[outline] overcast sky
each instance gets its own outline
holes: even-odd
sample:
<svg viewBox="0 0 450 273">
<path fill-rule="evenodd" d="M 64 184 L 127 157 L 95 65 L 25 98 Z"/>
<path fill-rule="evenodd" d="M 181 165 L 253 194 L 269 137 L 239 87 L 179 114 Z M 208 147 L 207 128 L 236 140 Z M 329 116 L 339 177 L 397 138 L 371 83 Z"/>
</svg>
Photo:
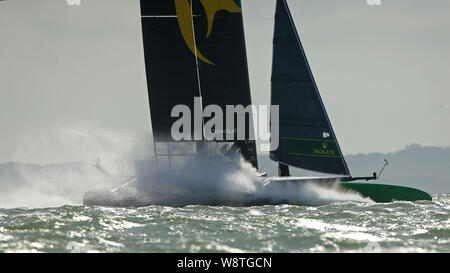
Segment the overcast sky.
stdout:
<svg viewBox="0 0 450 273">
<path fill-rule="evenodd" d="M 42 163 L 85 159 L 86 153 L 90 156 L 104 150 L 128 149 L 135 136 L 145 137 L 151 131 L 146 87 L 138 0 L 81 0 L 81 6 L 68 6 L 65 0 L 8 0 L 0 3 L 0 162 L 13 160 Z M 344 153 L 392 152 L 412 143 L 437 146 L 450 146 L 450 89 L 450 0 L 382 0 L 382 6 L 369 6 L 365 0 L 288 0 L 325 105 Z M 243 0 L 244 17 L 253 101 L 257 104 L 269 104 L 274 6 L 275 0 Z"/>
</svg>

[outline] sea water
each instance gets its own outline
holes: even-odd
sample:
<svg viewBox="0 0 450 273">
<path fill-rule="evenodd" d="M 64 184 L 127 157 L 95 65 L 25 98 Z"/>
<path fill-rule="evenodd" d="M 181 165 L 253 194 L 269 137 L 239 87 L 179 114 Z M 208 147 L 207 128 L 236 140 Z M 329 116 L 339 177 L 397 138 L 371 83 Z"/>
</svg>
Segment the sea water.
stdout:
<svg viewBox="0 0 450 273">
<path fill-rule="evenodd" d="M 159 206 L 153 206 L 138 208 L 112 208 L 73 206 L 30 209 L 26 208 L 0 209 L 0 252 L 234 252 L 238 253 L 243 252 L 450 252 L 450 195 L 433 195 L 433 201 L 401 202 L 382 204 L 346 201 L 319 206 L 293 206 L 289 205 L 250 207 L 229 207 L 189 206 L 178 208 Z"/>
<path fill-rule="evenodd" d="M 433 201 L 401 202 L 378 204 L 354 194 L 344 194 L 327 189 L 314 188 L 300 189 L 283 192 L 282 188 L 271 188 L 258 191 L 258 185 L 247 176 L 248 170 L 234 171 L 230 169 L 221 175 L 210 166 L 209 173 L 194 172 L 174 180 L 166 188 L 166 194 L 185 185 L 191 190 L 197 192 L 197 201 L 202 195 L 209 196 L 218 190 L 222 193 L 231 188 L 236 191 L 264 194 L 269 197 L 289 196 L 306 205 L 277 205 L 242 207 L 186 205 L 181 207 L 155 206 L 122 208 L 90 207 L 82 205 L 83 192 L 92 188 L 106 186 L 105 175 L 88 164 L 38 165 L 18 163 L 0 164 L 0 252 L 247 252 L 450 252 L 450 194 L 433 195 Z M 162 179 L 149 188 L 162 190 L 166 175 Z M 121 180 L 123 176 L 106 176 L 106 180 Z"/>
</svg>

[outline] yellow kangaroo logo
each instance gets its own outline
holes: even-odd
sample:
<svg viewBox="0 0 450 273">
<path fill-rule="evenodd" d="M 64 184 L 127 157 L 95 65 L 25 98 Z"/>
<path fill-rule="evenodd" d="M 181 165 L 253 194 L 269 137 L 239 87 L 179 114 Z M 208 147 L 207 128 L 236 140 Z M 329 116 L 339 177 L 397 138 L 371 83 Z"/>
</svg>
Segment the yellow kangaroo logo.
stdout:
<svg viewBox="0 0 450 273">
<path fill-rule="evenodd" d="M 195 42 L 193 22 L 192 11 L 189 0 L 174 0 L 175 4 L 178 22 L 182 35 L 188 47 L 193 54 L 202 61 L 211 65 L 214 65 L 214 63 L 207 59 L 197 48 Z M 212 31 L 214 23 L 214 19 L 217 12 L 221 10 L 225 10 L 231 13 L 237 13 L 242 12 L 241 7 L 237 4 L 236 0 L 200 0 L 201 3 L 206 13 L 208 24 L 208 28 L 206 36 L 208 38 Z"/>
</svg>

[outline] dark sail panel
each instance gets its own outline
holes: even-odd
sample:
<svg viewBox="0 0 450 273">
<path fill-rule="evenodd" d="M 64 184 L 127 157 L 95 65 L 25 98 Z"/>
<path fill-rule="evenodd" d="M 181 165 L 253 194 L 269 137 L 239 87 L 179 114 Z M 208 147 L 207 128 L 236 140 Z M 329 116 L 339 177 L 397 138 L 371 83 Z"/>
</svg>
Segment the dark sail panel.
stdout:
<svg viewBox="0 0 450 273">
<path fill-rule="evenodd" d="M 175 16 L 176 14 L 175 7 L 175 3 L 174 1 L 166 0 L 141 0 L 140 3 L 141 11 L 141 15 L 144 16 L 171 16 L 169 15 Z"/>
<path fill-rule="evenodd" d="M 280 141 L 278 149 L 271 153 L 271 159 L 282 163 L 301 168 L 326 173 L 349 175 L 349 172 L 316 85 L 300 40 L 289 10 L 285 0 L 277 0 L 273 56 L 271 104 L 280 106 Z"/>
<path fill-rule="evenodd" d="M 205 14 L 205 16 L 195 18 L 196 41 L 198 50 L 205 56 L 206 60 L 200 60 L 199 66 L 201 89 L 204 104 L 209 105 L 213 104 L 221 106 L 224 110 L 226 105 L 241 105 L 246 106 L 251 104 L 251 100 L 244 33 L 242 12 L 240 5 L 233 0 L 216 0 L 204 1 L 194 1 L 194 13 Z"/>
<path fill-rule="evenodd" d="M 186 45 L 185 38 L 181 32 L 176 13 L 175 5 L 174 1 L 149 1 L 141 0 L 142 24 L 147 80 L 150 106 L 153 130 L 155 141 L 172 141 L 171 134 L 171 130 L 172 124 L 179 118 L 171 118 L 171 112 L 173 107 L 179 104 L 187 105 L 193 114 L 194 106 L 194 97 L 200 97 L 195 57 Z M 192 23 L 191 26 L 191 33 L 184 34 L 193 36 Z"/>
<path fill-rule="evenodd" d="M 242 105 L 246 107 L 251 104 L 251 98 L 243 21 L 242 10 L 240 1 L 232 0 L 198 0 L 192 2 L 194 14 L 202 15 L 194 18 L 195 34 L 197 49 L 203 57 L 199 59 L 200 90 L 202 97 L 203 105 L 217 105 L 221 107 L 224 113 L 227 105 Z M 241 151 L 248 160 L 252 162 L 256 167 L 256 146 L 255 141 L 248 140 L 254 133 L 249 131 L 249 126 L 246 126 L 246 140 L 241 146 Z M 237 132 L 237 119 L 234 123 L 234 128 L 226 128 L 228 133 L 233 132 Z M 247 124 L 254 121 L 247 114 Z M 227 140 L 227 133 L 223 132 L 223 139 Z M 237 135 L 233 135 L 233 140 L 237 140 Z M 223 124 L 226 125 L 225 114 Z"/>
</svg>

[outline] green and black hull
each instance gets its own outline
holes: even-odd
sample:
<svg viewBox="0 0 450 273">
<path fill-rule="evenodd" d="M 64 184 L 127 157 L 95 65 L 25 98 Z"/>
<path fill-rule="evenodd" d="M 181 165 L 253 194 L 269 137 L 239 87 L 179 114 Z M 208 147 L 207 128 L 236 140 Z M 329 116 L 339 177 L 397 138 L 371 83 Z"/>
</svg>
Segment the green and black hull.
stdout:
<svg viewBox="0 0 450 273">
<path fill-rule="evenodd" d="M 346 191 L 352 191 L 358 193 L 364 197 L 369 198 L 375 202 L 380 203 L 386 203 L 396 201 L 409 201 L 432 200 L 432 197 L 427 193 L 421 190 L 413 188 L 401 186 L 381 184 L 374 183 L 358 182 L 339 182 L 340 188 Z"/>
<path fill-rule="evenodd" d="M 333 188 L 342 193 L 355 193 L 361 195 L 362 197 L 369 198 L 373 201 L 379 203 L 386 203 L 396 201 L 431 201 L 432 197 L 427 193 L 421 190 L 409 187 L 375 183 L 363 182 L 363 180 L 375 179 L 368 177 L 355 178 L 351 177 L 271 177 L 266 179 L 272 183 L 276 183 L 288 185 L 296 184 L 301 185 L 307 183 L 327 188 Z"/>
<path fill-rule="evenodd" d="M 112 190 L 103 190 L 87 192 L 84 196 L 83 204 L 87 206 L 128 207 L 140 207 L 153 205 L 157 205 L 179 207 L 190 205 L 225 206 L 253 206 L 286 204 L 297 205 L 319 205 L 322 203 L 309 204 L 307 200 L 302 201 L 298 197 L 290 198 L 288 192 L 297 189 L 297 186 L 311 184 L 319 185 L 325 188 L 332 188 L 338 192 L 344 193 L 355 193 L 378 203 L 386 203 L 396 201 L 431 201 L 432 197 L 425 192 L 417 189 L 407 187 L 391 185 L 362 182 L 337 182 L 337 180 L 330 178 L 292 177 L 287 178 L 277 177 L 269 177 L 261 181 L 270 189 L 272 185 L 277 190 L 286 192 L 286 198 L 280 196 L 276 198 L 272 195 L 265 196 L 259 193 L 245 193 L 237 191 L 224 196 L 220 195 L 213 195 L 208 198 L 203 195 L 198 198 L 191 197 L 195 194 L 187 191 L 176 193 L 152 192 L 143 193 L 138 191 L 133 182 L 127 183 Z"/>
</svg>

